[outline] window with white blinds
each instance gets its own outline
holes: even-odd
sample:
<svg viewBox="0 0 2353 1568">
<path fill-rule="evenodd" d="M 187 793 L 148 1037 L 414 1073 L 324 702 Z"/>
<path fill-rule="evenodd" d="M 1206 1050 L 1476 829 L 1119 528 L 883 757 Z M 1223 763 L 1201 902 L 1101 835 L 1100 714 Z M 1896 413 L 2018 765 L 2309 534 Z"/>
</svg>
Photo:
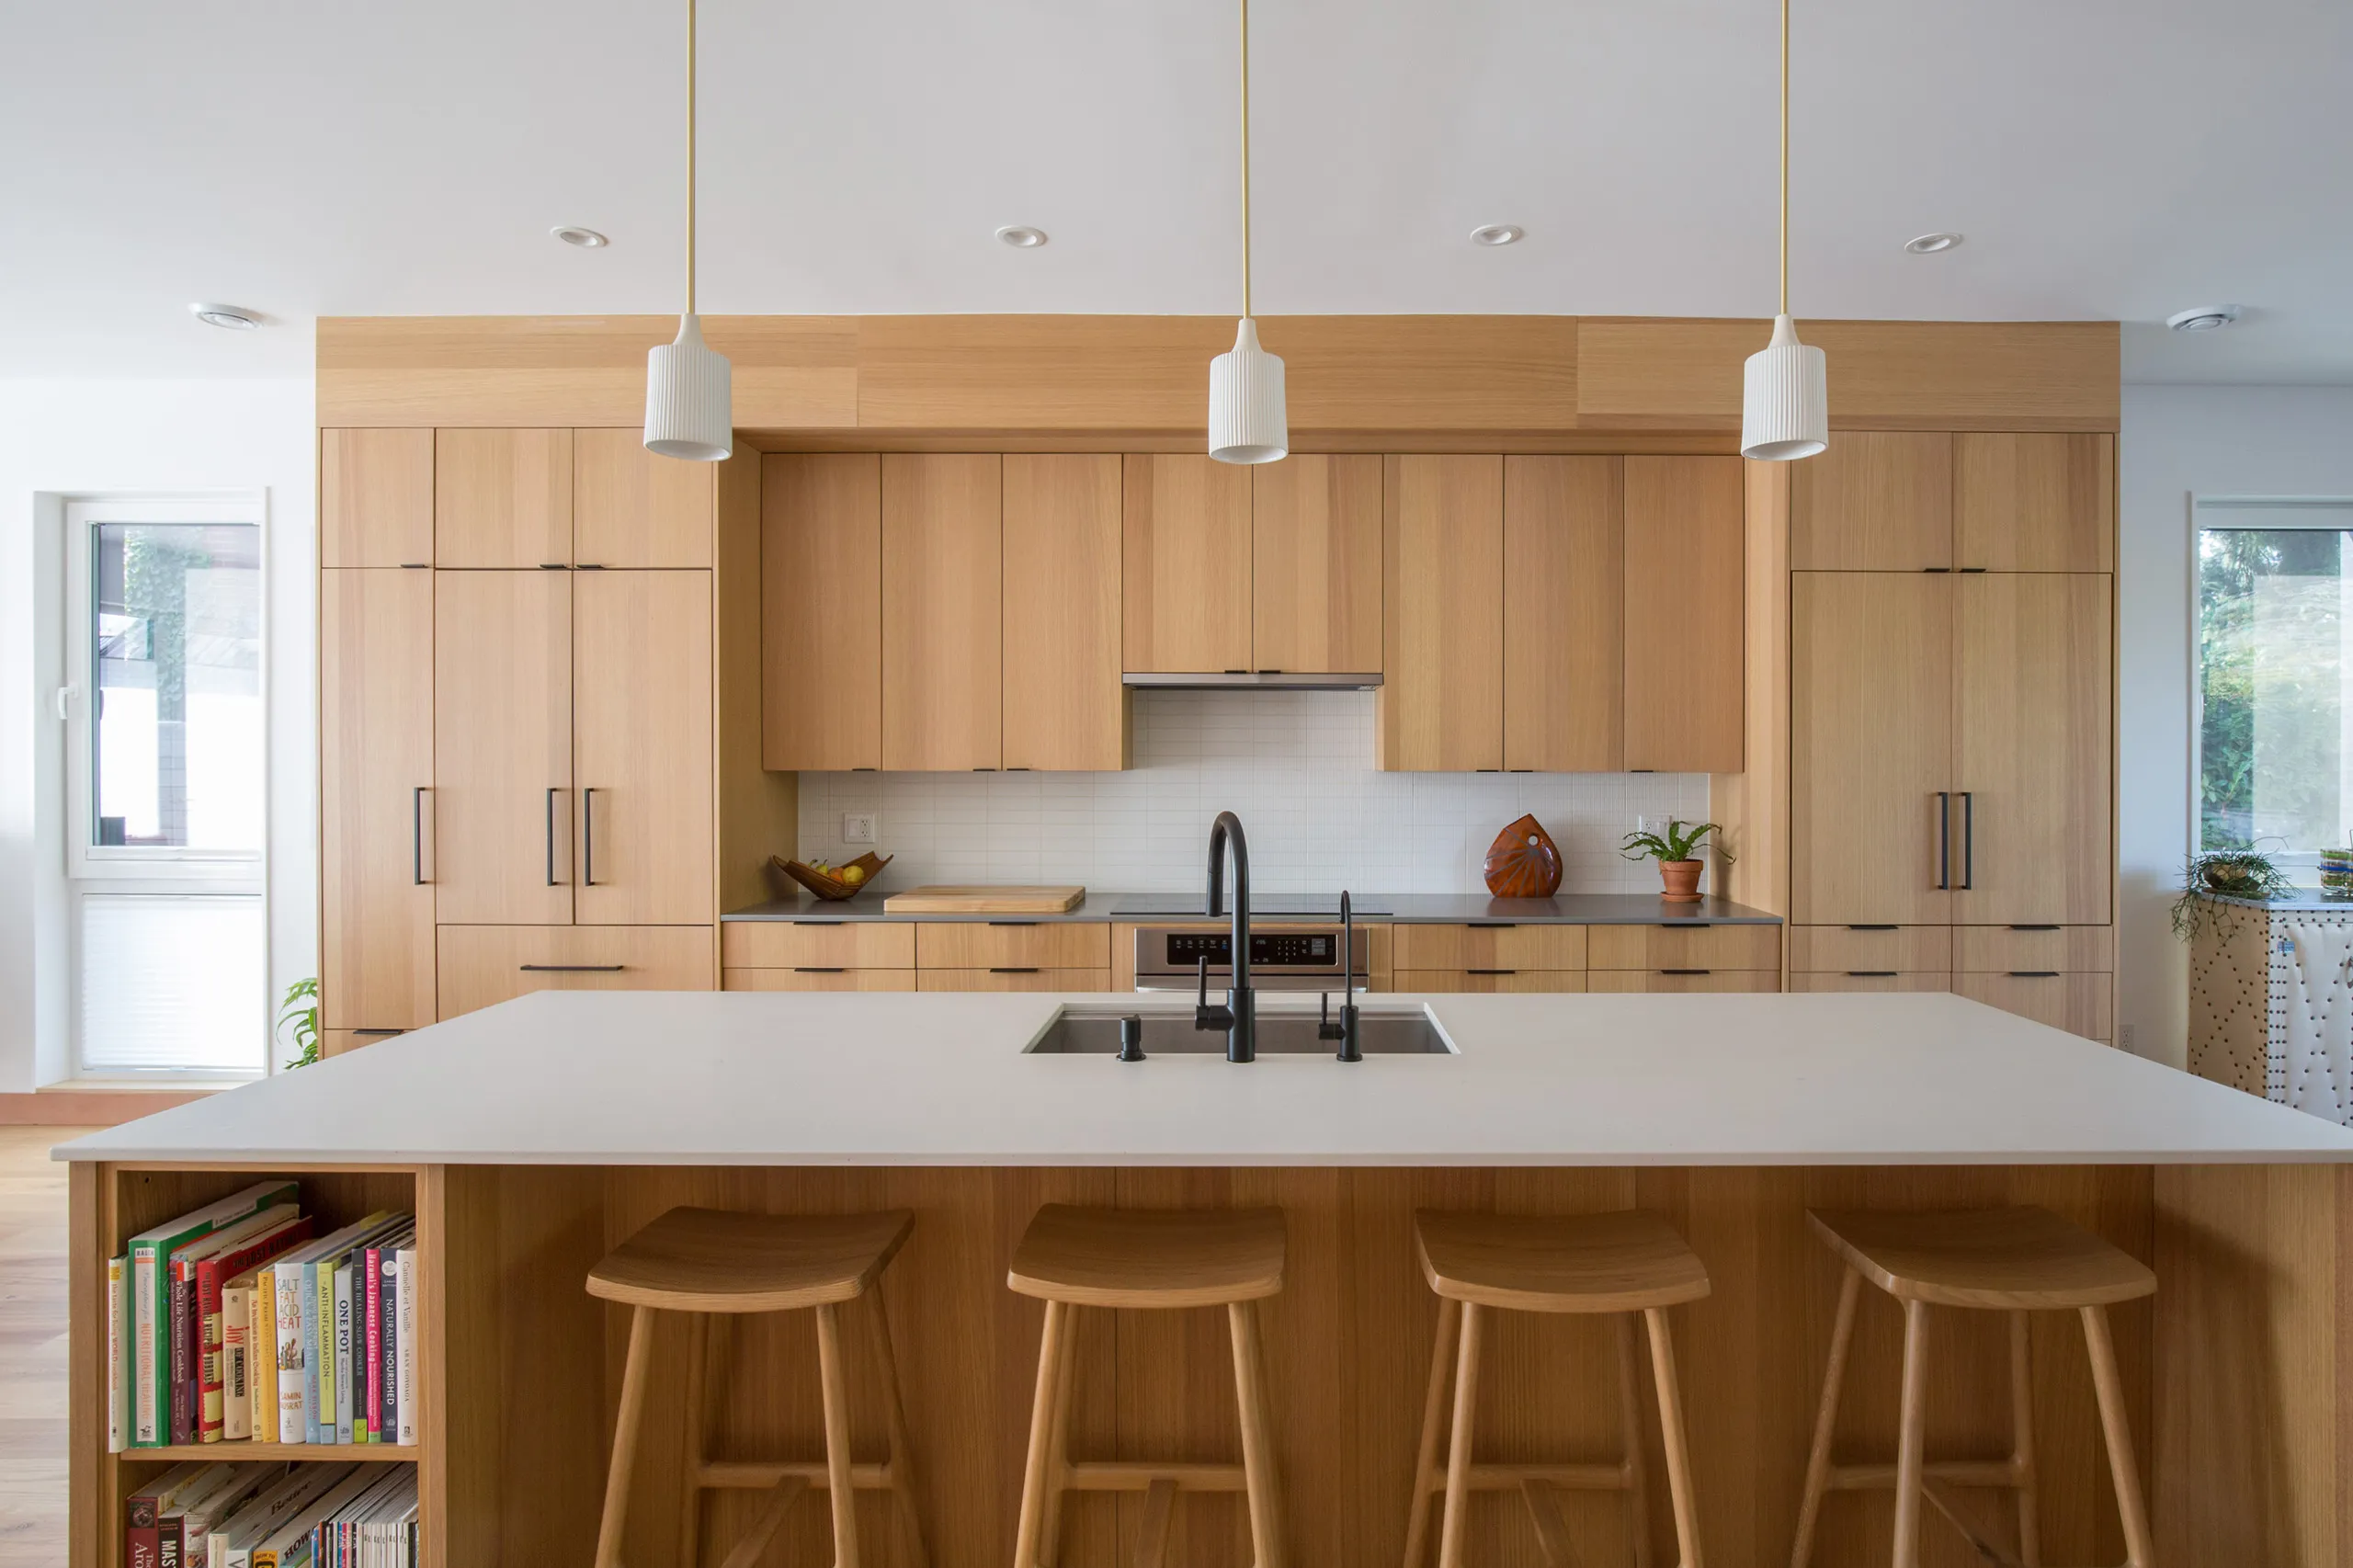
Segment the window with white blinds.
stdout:
<svg viewBox="0 0 2353 1568">
<path fill-rule="evenodd" d="M 153 1074 L 233 1074 L 264 1072 L 268 1034 L 266 923 L 260 896 L 119 893 L 85 890 L 78 898 L 77 993 L 79 1069 L 86 1076 L 126 1076 Z"/>
</svg>

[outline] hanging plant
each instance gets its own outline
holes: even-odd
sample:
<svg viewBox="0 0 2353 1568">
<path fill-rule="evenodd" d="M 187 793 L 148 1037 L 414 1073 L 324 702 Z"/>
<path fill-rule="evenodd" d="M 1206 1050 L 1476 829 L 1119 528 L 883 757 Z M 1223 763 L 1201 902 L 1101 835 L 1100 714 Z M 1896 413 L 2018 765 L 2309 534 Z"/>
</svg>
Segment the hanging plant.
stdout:
<svg viewBox="0 0 2353 1568">
<path fill-rule="evenodd" d="M 2204 922 L 2210 898 L 2263 899 L 2281 896 L 2290 892 L 2293 885 L 2268 857 L 2252 849 L 2227 849 L 2195 855 L 2187 861 L 2183 875 L 2183 889 L 2169 910 L 2173 933 L 2185 941 L 2193 938 Z"/>
</svg>

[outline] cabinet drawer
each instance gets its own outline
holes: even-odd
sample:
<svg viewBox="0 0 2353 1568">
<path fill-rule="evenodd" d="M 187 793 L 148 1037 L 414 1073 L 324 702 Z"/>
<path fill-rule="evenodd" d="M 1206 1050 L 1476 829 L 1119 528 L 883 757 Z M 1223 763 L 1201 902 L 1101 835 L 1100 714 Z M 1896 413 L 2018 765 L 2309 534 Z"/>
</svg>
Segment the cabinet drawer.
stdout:
<svg viewBox="0 0 2353 1568">
<path fill-rule="evenodd" d="M 1637 993 L 1658 994 L 1699 993 L 1777 993 L 1780 988 L 1779 970 L 1701 969 L 1698 970 L 1595 970 L 1587 972 L 1587 989 L 1594 993 Z"/>
<path fill-rule="evenodd" d="M 1699 968 L 1721 970 L 1778 970 L 1779 963 L 1779 930 L 1774 926 L 1598 926 L 1591 929 L 1589 967 L 1596 970 L 1654 970 Z"/>
<path fill-rule="evenodd" d="M 1942 926 L 1802 926 L 1789 927 L 1790 971 L 1839 973 L 1849 971 L 1947 971 L 1952 968 L 1952 927 Z"/>
<path fill-rule="evenodd" d="M 716 967 L 715 937 L 711 926 L 443 926 L 438 930 L 438 1017 L 445 1019 L 537 990 L 710 990 Z"/>
<path fill-rule="evenodd" d="M 1587 928 L 1583 926 L 1483 924 L 1468 925 L 1399 924 L 1392 927 L 1392 966 L 1396 970 L 1516 970 L 1581 971 L 1587 965 Z"/>
<path fill-rule="evenodd" d="M 1403 970 L 1393 972 L 1393 990 L 1400 993 L 1494 994 L 1580 994 L 1586 989 L 1586 974 L 1581 971 L 1533 970 Z"/>
<path fill-rule="evenodd" d="M 1791 971 L 1789 989 L 1794 993 L 1901 993 L 1944 992 L 1951 989 L 1949 971 L 1940 969 L 1930 971 Z"/>
<path fill-rule="evenodd" d="M 985 969 L 1006 967 L 1108 969 L 1109 965 L 1108 925 L 1100 923 L 968 922 L 918 924 L 916 930 L 916 964 L 919 969 Z"/>
<path fill-rule="evenodd" d="M 2106 926 L 1963 926 L 1955 927 L 1955 971 L 1972 972 L 2006 972 L 2015 971 L 2106 971 L 2113 970 L 2113 928 Z"/>
<path fill-rule="evenodd" d="M 322 1058 L 329 1058 L 395 1037 L 407 1031 L 396 1028 L 330 1028 L 319 1030 Z"/>
<path fill-rule="evenodd" d="M 2111 976 L 2103 972 L 2014 973 L 1963 972 L 1955 974 L 1952 989 L 1960 994 L 2017 1015 L 2105 1043 L 2112 1039 Z"/>
<path fill-rule="evenodd" d="M 916 988 L 916 971 L 911 968 L 727 968 L 722 969 L 722 990 L 729 991 L 807 992 L 914 992 Z"/>
<path fill-rule="evenodd" d="M 1108 968 L 1000 967 L 993 968 L 926 968 L 916 971 L 916 990 L 928 993 L 946 992 L 1105 992 L 1110 990 L 1110 976 Z"/>
<path fill-rule="evenodd" d="M 913 969 L 915 964 L 915 931 L 912 925 L 881 923 L 753 922 L 739 921 L 722 924 L 722 958 L 726 968 L 791 968 L 804 966 L 849 968 Z"/>
</svg>

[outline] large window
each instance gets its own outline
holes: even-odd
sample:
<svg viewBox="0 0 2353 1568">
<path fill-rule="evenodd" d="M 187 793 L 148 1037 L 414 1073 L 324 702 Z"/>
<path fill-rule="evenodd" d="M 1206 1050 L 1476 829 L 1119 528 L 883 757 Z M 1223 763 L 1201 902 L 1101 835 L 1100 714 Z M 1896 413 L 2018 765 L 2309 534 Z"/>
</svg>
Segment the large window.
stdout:
<svg viewBox="0 0 2353 1568">
<path fill-rule="evenodd" d="M 2256 846 L 2292 864 L 2309 863 L 2319 848 L 2353 843 L 2353 503 L 2201 501 L 2196 510 L 2196 846 L 2201 850 Z"/>
<path fill-rule="evenodd" d="M 261 507 L 257 500 L 154 499 L 78 500 L 66 507 L 67 857 L 73 913 L 74 1072 L 85 1077 L 214 1077 L 256 1074 L 267 1069 L 269 1007 L 263 899 L 267 797 Z"/>
</svg>

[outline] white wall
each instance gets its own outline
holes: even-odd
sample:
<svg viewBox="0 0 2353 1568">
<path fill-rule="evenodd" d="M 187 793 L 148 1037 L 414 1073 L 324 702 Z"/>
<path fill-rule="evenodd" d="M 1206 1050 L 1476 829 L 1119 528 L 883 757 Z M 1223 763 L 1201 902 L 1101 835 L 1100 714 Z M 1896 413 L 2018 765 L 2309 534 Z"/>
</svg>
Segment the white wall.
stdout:
<svg viewBox="0 0 2353 1568">
<path fill-rule="evenodd" d="M 41 517 L 42 496 L 111 492 L 264 489 L 267 494 L 266 618 L 269 689 L 271 824 L 269 844 L 270 978 L 275 988 L 316 971 L 314 456 L 313 384 L 308 378 L 198 381 L 0 380 L 0 1092 L 24 1091 L 62 1076 L 65 1063 L 62 744 L 50 698 L 58 683 L 58 580 L 53 554 L 54 505 Z"/>
<path fill-rule="evenodd" d="M 2120 679 L 2121 907 L 2119 912 L 2121 1016 L 2139 1052 L 2181 1065 L 2187 1048 L 2187 954 L 2169 930 L 2166 914 L 2190 840 L 2190 499 L 2192 495 L 2353 496 L 2353 387 L 2126 386 L 2120 439 Z"/>
</svg>

